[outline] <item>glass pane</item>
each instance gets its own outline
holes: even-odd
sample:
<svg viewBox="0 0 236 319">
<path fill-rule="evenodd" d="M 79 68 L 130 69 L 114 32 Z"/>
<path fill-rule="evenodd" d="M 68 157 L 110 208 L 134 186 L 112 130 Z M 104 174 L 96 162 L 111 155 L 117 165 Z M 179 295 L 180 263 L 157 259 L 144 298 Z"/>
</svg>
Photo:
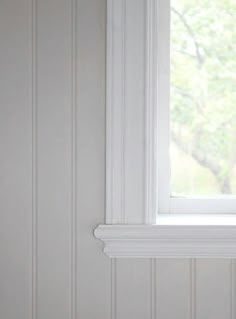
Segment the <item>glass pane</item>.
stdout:
<svg viewBox="0 0 236 319">
<path fill-rule="evenodd" d="M 236 194 L 236 0 L 171 0 L 171 121 L 171 145 L 170 149 L 171 169 L 171 196 L 231 196 Z"/>
</svg>

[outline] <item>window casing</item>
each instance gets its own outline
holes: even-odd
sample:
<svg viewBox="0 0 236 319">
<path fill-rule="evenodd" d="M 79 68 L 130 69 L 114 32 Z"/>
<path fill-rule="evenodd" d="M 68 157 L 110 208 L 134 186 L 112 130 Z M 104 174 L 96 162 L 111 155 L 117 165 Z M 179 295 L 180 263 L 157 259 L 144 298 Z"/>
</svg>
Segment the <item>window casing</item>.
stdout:
<svg viewBox="0 0 236 319">
<path fill-rule="evenodd" d="M 165 0 L 107 0 L 107 84 L 106 119 L 107 123 L 106 138 L 106 220 L 105 225 L 98 226 L 95 231 L 95 236 L 104 242 L 104 252 L 111 257 L 215 257 L 236 257 L 236 216 L 234 208 L 234 199 L 228 201 L 212 199 L 203 200 L 195 199 L 169 198 L 169 163 L 168 156 L 169 132 L 168 128 L 169 118 L 169 65 L 168 61 L 169 49 L 169 29 L 170 9 L 169 2 Z"/>
</svg>

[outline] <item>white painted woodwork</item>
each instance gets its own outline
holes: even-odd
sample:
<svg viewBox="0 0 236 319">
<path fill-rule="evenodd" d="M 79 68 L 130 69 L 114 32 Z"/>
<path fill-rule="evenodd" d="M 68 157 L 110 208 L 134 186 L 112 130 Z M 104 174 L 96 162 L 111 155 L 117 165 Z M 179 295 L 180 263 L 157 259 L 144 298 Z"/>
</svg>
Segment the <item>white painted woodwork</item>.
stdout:
<svg viewBox="0 0 236 319">
<path fill-rule="evenodd" d="M 196 318 L 207 319 L 235 318 L 235 313 L 233 309 L 235 302 L 235 293 L 232 289 L 232 285 L 231 260 L 198 260 L 196 264 Z M 233 293 L 232 298 L 231 297 L 231 293 Z"/>
<path fill-rule="evenodd" d="M 166 257 L 219 257 L 236 258 L 236 219 L 234 215 L 231 219 L 225 214 L 232 214 L 235 210 L 234 199 L 230 200 L 222 199 L 198 199 L 170 198 L 169 183 L 169 110 L 169 44 L 170 0 L 107 0 L 107 15 L 106 68 L 107 72 L 106 87 L 106 224 L 98 227 L 95 231 L 95 236 L 104 241 L 104 251 L 111 257 L 145 257 L 149 258 Z M 186 224 L 186 214 L 199 214 L 200 224 Z M 211 219 L 204 216 L 208 214 L 212 214 Z M 149 226 L 140 228 L 138 224 Z M 167 219 L 163 226 L 162 219 Z M 180 214 L 173 216 L 172 212 Z"/>
<path fill-rule="evenodd" d="M 115 314 L 114 318 L 119 319 L 126 319 L 133 318 L 137 319 L 150 318 L 151 312 L 150 302 L 151 298 L 151 289 L 150 264 L 150 260 L 146 259 L 138 259 L 134 260 L 130 259 L 117 259 L 116 264 L 116 274 L 115 281 L 116 285 L 115 294 L 116 298 L 115 309 Z M 135 298 L 134 295 L 134 290 L 135 292 Z"/>
<path fill-rule="evenodd" d="M 76 174 L 77 178 L 76 197 L 77 204 L 76 238 L 77 265 L 76 282 L 77 315 L 74 319 L 111 319 L 110 315 L 111 311 L 111 261 L 107 258 L 105 258 L 101 248 L 102 244 L 95 240 L 92 234 L 96 225 L 104 222 L 105 218 L 105 101 L 105 57 L 106 19 L 105 0 L 99 0 L 91 1 L 85 0 L 77 2 L 77 74 L 76 97 L 77 101 L 76 122 L 77 139 L 76 144 Z"/>
<path fill-rule="evenodd" d="M 39 0 L 36 6 L 36 75 L 36 98 L 37 120 L 36 140 L 37 154 L 36 164 L 37 214 L 37 280 L 36 284 L 37 294 L 37 319 L 55 318 L 62 319 L 71 317 L 72 289 L 72 253 L 71 249 L 72 229 L 72 169 L 72 138 L 74 138 L 72 130 L 73 121 L 72 114 L 73 109 L 72 88 L 73 83 L 72 64 L 72 3 L 65 0 L 61 0 L 58 8 L 58 0 Z"/>
<path fill-rule="evenodd" d="M 128 318 L 157 319 L 235 319 L 235 260 L 196 260 L 196 264 L 191 260 L 167 259 L 139 259 L 111 260 L 102 253 L 102 244 L 93 237 L 93 228 L 105 221 L 105 31 L 106 0 L 57 1 L 53 0 L 0 0 L 0 7 L 0 134 L 0 319 L 124 319 Z"/>
<path fill-rule="evenodd" d="M 169 319 L 173 318 L 173 313 L 175 319 L 191 319 L 191 303 L 192 297 L 191 284 L 191 265 L 189 261 L 185 259 L 161 259 L 156 261 L 156 310 L 157 318 L 162 318 Z"/>
<path fill-rule="evenodd" d="M 28 319 L 31 315 L 32 281 L 32 211 L 32 126 L 31 89 L 31 53 L 30 48 L 31 36 L 30 32 L 31 16 L 31 7 L 28 0 L 17 1 L 1 0 L 0 5 L 0 90 L 0 317 L 9 319 L 22 318 Z"/>
<path fill-rule="evenodd" d="M 226 258 L 236 258 L 236 219 L 235 215 L 176 215 L 177 214 L 169 215 L 163 214 L 157 216 L 157 221 L 155 225 L 101 225 L 96 228 L 94 233 L 96 237 L 103 241 L 104 245 L 104 251 L 108 256 L 113 258 L 118 257 L 155 258 L 163 257 L 170 258 L 180 257 L 185 258 L 215 258 L 219 257 Z"/>
<path fill-rule="evenodd" d="M 154 191 L 156 184 L 156 163 L 154 154 L 156 141 L 156 92 L 157 56 L 155 55 L 157 42 L 154 30 L 156 26 L 156 0 L 107 0 L 107 88 L 106 93 L 107 99 L 106 110 L 107 116 L 106 139 L 106 186 L 106 223 L 121 224 L 133 223 L 138 224 L 154 222 L 156 209 L 155 195 Z"/>
</svg>

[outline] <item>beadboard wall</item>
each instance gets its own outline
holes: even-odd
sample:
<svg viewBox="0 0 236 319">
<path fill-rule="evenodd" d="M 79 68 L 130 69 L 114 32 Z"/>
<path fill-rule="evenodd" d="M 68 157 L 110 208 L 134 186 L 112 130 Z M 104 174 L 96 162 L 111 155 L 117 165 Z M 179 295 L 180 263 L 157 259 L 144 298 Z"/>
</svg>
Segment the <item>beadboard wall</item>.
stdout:
<svg viewBox="0 0 236 319">
<path fill-rule="evenodd" d="M 93 238 L 93 229 L 104 222 L 105 208 L 105 38 L 106 0 L 0 0 L 0 6 L 0 181 L 0 318 L 5 319 L 235 319 L 235 276 L 236 266 L 233 260 L 203 260 L 172 259 L 168 260 L 130 259 L 109 260 L 102 252 L 102 244 Z"/>
</svg>

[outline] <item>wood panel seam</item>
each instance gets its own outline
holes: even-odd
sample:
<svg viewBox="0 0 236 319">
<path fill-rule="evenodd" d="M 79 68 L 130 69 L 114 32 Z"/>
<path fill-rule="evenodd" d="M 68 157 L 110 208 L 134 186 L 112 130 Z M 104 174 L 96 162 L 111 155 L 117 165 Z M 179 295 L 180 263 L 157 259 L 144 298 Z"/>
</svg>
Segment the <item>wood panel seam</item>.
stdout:
<svg viewBox="0 0 236 319">
<path fill-rule="evenodd" d="M 77 0 L 72 0 L 71 5 L 71 70 L 71 99 L 72 103 L 71 108 L 71 169 L 71 183 L 72 181 L 71 190 L 71 254 L 71 319 L 77 319 L 77 252 L 76 248 L 77 236 L 77 97 L 76 93 L 77 79 L 77 62 L 76 64 L 77 58 Z"/>
<path fill-rule="evenodd" d="M 32 0 L 31 5 L 31 23 L 32 59 L 31 90 L 32 88 L 32 319 L 37 319 L 37 303 L 38 277 L 37 279 L 38 273 L 37 263 L 38 261 L 38 242 L 37 244 L 38 237 L 37 230 L 38 232 L 37 199 L 37 0 Z"/>
<path fill-rule="evenodd" d="M 116 266 L 117 268 L 116 260 L 117 259 L 113 258 L 111 260 L 111 319 L 116 319 L 117 317 L 117 310 L 116 312 L 117 307 L 116 302 L 117 298 L 116 293 Z"/>
<path fill-rule="evenodd" d="M 232 259 L 231 262 L 230 276 L 231 292 L 231 319 L 235 319 L 235 299 L 236 295 L 235 274 L 235 269 L 236 271 L 235 263 L 235 259 Z"/>
<path fill-rule="evenodd" d="M 151 290 L 151 319 L 156 319 L 156 259 L 151 259 L 150 262 L 151 267 L 150 268 L 150 276 L 151 284 L 150 282 Z"/>
<path fill-rule="evenodd" d="M 195 259 L 191 259 L 190 262 L 190 318 L 192 319 L 196 319 L 196 261 Z"/>
</svg>

